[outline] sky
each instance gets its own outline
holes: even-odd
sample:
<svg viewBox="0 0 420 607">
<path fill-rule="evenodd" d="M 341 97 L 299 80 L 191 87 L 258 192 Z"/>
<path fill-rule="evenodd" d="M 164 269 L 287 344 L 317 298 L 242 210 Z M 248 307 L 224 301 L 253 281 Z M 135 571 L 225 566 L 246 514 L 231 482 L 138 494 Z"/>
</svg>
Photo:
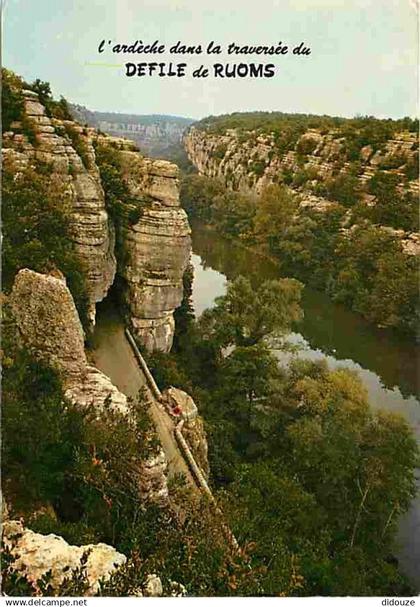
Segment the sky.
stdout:
<svg viewBox="0 0 420 607">
<path fill-rule="evenodd" d="M 394 118 L 417 115 L 418 0 L 3 0 L 3 66 L 12 69 L 28 81 L 39 78 L 50 82 L 54 94 L 94 110 L 142 114 L 158 113 L 198 118 L 237 111 L 269 110 L 346 116 L 369 115 Z M 188 45 L 207 45 L 212 39 L 225 50 L 228 44 L 249 45 L 277 45 L 280 41 L 291 49 L 303 41 L 311 50 L 310 56 L 288 55 L 272 57 L 257 56 L 200 55 L 117 55 L 109 51 L 113 44 L 131 44 L 137 40 L 152 44 L 156 39 L 168 49 L 179 40 Z M 202 64 L 211 69 L 214 63 L 275 63 L 274 78 L 214 78 L 211 71 L 209 78 L 193 78 L 191 72 Z M 124 64 L 128 62 L 188 63 L 186 76 L 182 78 L 152 76 L 126 77 Z M 97 49 L 102 40 L 113 41 L 101 55 Z"/>
</svg>

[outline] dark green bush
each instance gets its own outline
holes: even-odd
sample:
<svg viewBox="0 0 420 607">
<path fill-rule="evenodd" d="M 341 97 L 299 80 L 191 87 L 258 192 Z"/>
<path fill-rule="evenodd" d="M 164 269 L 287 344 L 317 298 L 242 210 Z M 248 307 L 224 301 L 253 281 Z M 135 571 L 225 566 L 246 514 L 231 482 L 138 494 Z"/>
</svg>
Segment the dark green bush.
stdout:
<svg viewBox="0 0 420 607">
<path fill-rule="evenodd" d="M 4 68 L 2 68 L 2 77 L 1 81 L 2 89 L 2 132 L 10 130 L 10 126 L 13 121 L 21 121 L 23 117 L 24 107 L 22 91 L 23 85 L 23 81 L 11 71 Z"/>
<path fill-rule="evenodd" d="M 45 273 L 58 268 L 66 277 L 68 285 L 76 304 L 82 321 L 86 322 L 86 310 L 87 298 L 85 281 L 80 259 L 74 248 L 71 230 L 71 204 L 66 187 L 58 175 L 53 173 L 48 165 L 38 163 L 33 167 L 18 171 L 12 162 L 4 162 L 2 190 L 3 196 L 2 215 L 3 223 L 3 284 L 6 291 L 10 290 L 16 273 L 22 268 L 26 268 Z"/>
<path fill-rule="evenodd" d="M 79 132 L 77 125 L 73 125 L 66 123 L 64 125 L 65 131 L 67 135 L 70 139 L 72 143 L 73 147 L 81 159 L 84 166 L 88 171 L 91 167 L 92 169 L 91 165 L 88 147 L 82 136 Z"/>
<path fill-rule="evenodd" d="M 310 137 L 303 137 L 305 138 L 301 138 L 297 144 L 296 149 L 297 153 L 301 155 L 307 155 L 312 153 L 316 148 L 319 142 L 315 139 Z"/>
</svg>

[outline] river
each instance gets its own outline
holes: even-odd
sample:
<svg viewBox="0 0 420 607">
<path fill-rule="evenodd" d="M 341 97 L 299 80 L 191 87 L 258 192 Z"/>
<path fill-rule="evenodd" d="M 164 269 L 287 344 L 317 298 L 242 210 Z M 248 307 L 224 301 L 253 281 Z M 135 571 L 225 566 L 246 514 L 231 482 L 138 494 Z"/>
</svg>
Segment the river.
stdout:
<svg viewBox="0 0 420 607">
<path fill-rule="evenodd" d="M 376 329 L 358 315 L 333 302 L 324 294 L 306 287 L 303 294 L 304 319 L 287 338 L 292 342 L 301 346 L 298 356 L 314 359 L 325 357 L 332 368 L 345 367 L 357 371 L 367 390 L 372 407 L 398 412 L 409 422 L 420 444 L 420 408 L 418 383 L 419 357 L 414 344 L 388 331 Z M 242 274 L 256 286 L 264 280 L 281 277 L 279 267 L 276 263 L 238 245 L 223 237 L 219 233 L 195 222 L 192 226 L 192 239 L 194 274 L 192 299 L 196 315 L 200 315 L 204 309 L 212 306 L 216 297 L 225 294 L 227 280 L 231 280 Z M 396 552 L 402 569 L 420 592 L 420 471 L 418 471 L 418 494 L 407 514 L 401 518 Z M 284 353 L 277 352 L 279 359 L 284 360 Z"/>
</svg>

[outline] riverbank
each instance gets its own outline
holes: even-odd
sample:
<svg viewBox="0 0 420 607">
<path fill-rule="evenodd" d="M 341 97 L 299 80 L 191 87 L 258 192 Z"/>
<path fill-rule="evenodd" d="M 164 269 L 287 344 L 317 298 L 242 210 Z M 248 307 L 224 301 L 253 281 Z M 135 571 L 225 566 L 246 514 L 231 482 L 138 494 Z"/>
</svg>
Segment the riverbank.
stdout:
<svg viewBox="0 0 420 607">
<path fill-rule="evenodd" d="M 313 360 L 327 359 L 330 368 L 347 368 L 357 373 L 368 393 L 370 403 L 376 409 L 383 409 L 400 414 L 407 420 L 420 443 L 420 401 L 414 396 L 418 393 L 417 378 L 417 353 L 414 345 L 390 332 L 375 329 L 359 316 L 340 305 L 332 303 L 326 295 L 306 287 L 304 291 L 302 303 L 306 317 L 289 337 L 292 341 L 303 346 L 297 356 Z M 279 266 L 271 260 L 255 253 L 198 222 L 192 222 L 192 236 L 194 275 L 192 299 L 196 315 L 200 315 L 203 310 L 213 306 L 215 297 L 225 294 L 227 280 L 233 280 L 240 275 L 247 276 L 255 286 L 266 280 L 279 278 Z M 403 569 L 420 590 L 420 547 L 417 539 L 420 535 L 420 496 L 413 501 L 410 511 L 401 519 L 398 538 L 399 546 L 397 553 Z"/>
<path fill-rule="evenodd" d="M 350 210 L 344 204 L 332 203 L 321 209 L 301 204 L 297 195 L 283 185 L 275 184 L 267 186 L 260 193 L 230 190 L 219 180 L 198 175 L 186 175 L 181 186 L 181 203 L 191 219 L 215 226 L 218 232 L 254 250 L 257 255 L 270 258 L 280 265 L 282 275 L 292 277 L 325 293 L 334 301 L 359 314 L 374 326 L 397 332 L 413 341 L 418 333 L 417 319 L 418 289 L 416 256 L 407 251 L 395 231 L 375 223 L 364 217 L 357 205 Z"/>
<path fill-rule="evenodd" d="M 283 277 L 295 278 L 303 283 L 306 289 L 310 289 L 324 295 L 335 305 L 339 305 L 331 299 L 325 290 L 320 290 L 306 283 L 303 279 L 296 275 L 289 275 L 284 273 L 281 262 L 275 256 L 271 254 L 266 246 L 261 246 L 249 244 L 245 244 L 240 239 L 222 232 L 221 237 L 232 243 L 232 246 L 243 250 L 262 259 L 267 261 L 277 267 L 279 275 Z M 359 316 L 361 320 L 369 324 L 387 338 L 398 340 L 402 340 L 413 344 L 413 346 L 418 344 L 418 339 L 412 339 L 407 334 L 394 328 L 384 327 L 374 323 L 370 323 L 363 315 L 343 305 L 354 315 Z M 198 219 L 189 217 L 189 221 L 193 230 L 195 225 L 200 228 L 204 228 L 208 231 L 220 236 L 220 232 L 217 227 L 209 223 L 203 222 Z M 420 397 L 420 382 L 418 388 L 418 393 Z"/>
</svg>

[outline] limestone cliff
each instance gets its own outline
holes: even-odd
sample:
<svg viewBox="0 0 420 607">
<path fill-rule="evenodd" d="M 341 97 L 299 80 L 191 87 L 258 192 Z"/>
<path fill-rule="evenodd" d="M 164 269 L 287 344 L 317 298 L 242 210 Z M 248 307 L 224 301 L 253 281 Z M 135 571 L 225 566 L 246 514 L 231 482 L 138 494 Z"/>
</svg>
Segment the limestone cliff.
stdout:
<svg viewBox="0 0 420 607">
<path fill-rule="evenodd" d="M 137 339 L 150 350 L 158 349 L 167 351 L 171 348 L 174 330 L 173 312 L 180 305 L 182 297 L 182 276 L 190 255 L 190 231 L 185 212 L 179 208 L 178 168 L 169 162 L 149 159 L 134 151 L 132 142 L 101 135 L 95 129 L 81 126 L 76 122 L 48 117 L 35 92 L 22 90 L 24 110 L 22 121 L 11 122 L 10 130 L 3 134 L 3 157 L 13 160 L 18 170 L 39 161 L 49 163 L 55 176 L 66 185 L 70 199 L 71 237 L 81 261 L 81 269 L 85 275 L 89 302 L 88 316 L 93 326 L 95 319 L 95 305 L 105 297 L 114 281 L 117 264 L 115 249 L 115 226 L 108 212 L 95 152 L 95 144 L 104 141 L 118 149 L 122 175 L 133 201 L 141 201 L 144 207 L 141 219 L 134 224 L 127 222 L 118 235 L 120 243 L 118 265 L 118 272 L 123 281 L 123 298 L 128 311 L 127 318 Z M 33 135 L 28 137 L 28 124 Z"/>
<path fill-rule="evenodd" d="M 105 297 L 114 279 L 116 264 L 114 253 L 114 235 L 105 206 L 104 195 L 96 164 L 94 151 L 87 132 L 76 123 L 49 118 L 46 114 L 45 107 L 40 103 L 36 94 L 31 91 L 23 91 L 25 117 L 33 130 L 34 138 L 31 143 L 21 130 L 22 125 L 18 122 L 12 123 L 12 130 L 3 134 L 3 154 L 16 162 L 18 166 L 24 167 L 36 160 L 45 162 L 51 165 L 53 170 L 68 187 L 71 203 L 72 238 L 85 270 L 89 302 L 89 315 L 93 324 L 95 316 L 95 304 Z M 77 151 L 68 133 L 79 138 L 83 145 L 83 159 Z"/>
<path fill-rule="evenodd" d="M 107 405 L 117 410 L 127 417 L 127 423 L 131 424 L 130 413 L 126 396 L 113 385 L 107 376 L 88 363 L 84 349 L 83 330 L 72 297 L 63 277 L 43 275 L 24 268 L 17 274 L 9 302 L 17 330 L 17 337 L 21 344 L 36 357 L 44 361 L 56 369 L 61 377 L 66 398 L 75 405 L 81 407 L 94 407 L 100 414 Z M 163 503 L 168 495 L 166 476 L 167 461 L 162 450 L 149 460 L 138 462 L 138 475 L 139 497 Z"/>
<path fill-rule="evenodd" d="M 320 184 L 337 175 L 357 172 L 363 201 L 367 206 L 375 204 L 375 198 L 367 191 L 366 184 L 378 168 L 386 170 L 400 177 L 400 190 L 418 195 L 419 185 L 417 177 L 406 179 L 405 172 L 407 166 L 415 161 L 418 154 L 418 137 L 416 133 L 405 131 L 397 133 L 376 151 L 371 145 L 365 145 L 353 163 L 346 160 L 345 147 L 345 137 L 339 131 L 310 128 L 300 135 L 294 145 L 286 151 L 280 151 L 274 133 L 260 133 L 235 129 L 226 129 L 221 132 L 213 132 L 209 129 L 192 126 L 184 136 L 184 143 L 188 156 L 201 175 L 221 179 L 230 189 L 259 194 L 266 185 L 279 182 L 289 183 L 293 177 L 303 175 L 302 183 L 295 179 L 289 186 L 300 194 L 300 207 L 309 207 L 321 212 L 335 203 L 316 192 Z M 407 254 L 420 253 L 420 237 L 415 233 L 409 233 L 398 230 L 394 234 L 400 238 Z"/>
<path fill-rule="evenodd" d="M 118 236 L 122 252 L 118 265 L 118 273 L 123 279 L 122 295 L 128 311 L 128 320 L 135 338 L 150 351 L 159 350 L 167 352 L 171 349 L 175 326 L 173 312 L 181 304 L 183 293 L 182 277 L 189 261 L 191 246 L 190 229 L 185 211 L 180 208 L 179 197 L 178 168 L 169 162 L 147 159 L 135 152 L 123 150 L 120 154 L 122 176 L 128 187 L 130 195 L 134 200 L 147 201 L 143 206 L 141 218 L 134 224 L 125 223 L 120 227 Z"/>
</svg>

